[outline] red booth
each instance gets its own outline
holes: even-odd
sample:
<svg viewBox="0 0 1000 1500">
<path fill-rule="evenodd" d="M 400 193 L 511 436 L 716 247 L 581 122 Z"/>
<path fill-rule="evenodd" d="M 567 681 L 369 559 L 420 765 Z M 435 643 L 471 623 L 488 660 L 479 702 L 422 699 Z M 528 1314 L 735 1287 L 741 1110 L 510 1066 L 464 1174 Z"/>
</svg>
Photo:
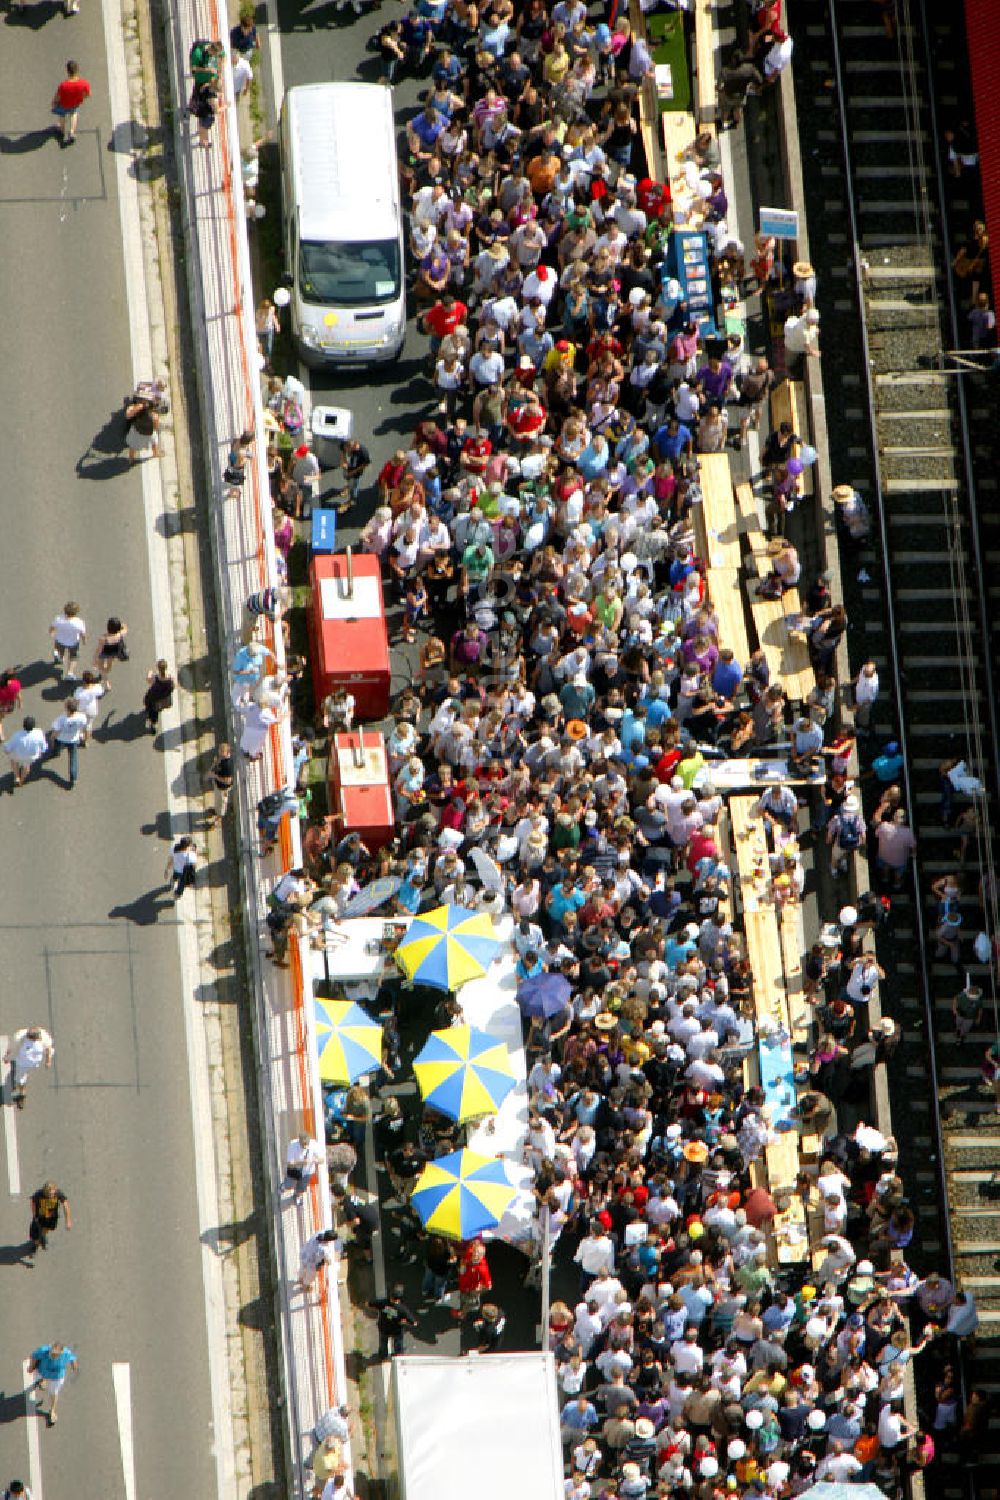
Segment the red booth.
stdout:
<svg viewBox="0 0 1000 1500">
<path fill-rule="evenodd" d="M 374 852 L 390 842 L 394 832 L 394 814 L 384 737 L 375 730 L 357 729 L 334 735 L 329 760 L 330 809 L 340 812 L 344 821 L 344 832 L 358 832 L 366 846 Z"/>
<path fill-rule="evenodd" d="M 344 687 L 355 697 L 357 719 L 370 720 L 383 718 L 388 713 L 391 669 L 379 560 L 374 554 L 360 553 L 349 561 L 347 554 L 313 555 L 310 564 L 311 602 L 309 612 L 312 667 L 317 708 L 334 688 Z"/>
</svg>

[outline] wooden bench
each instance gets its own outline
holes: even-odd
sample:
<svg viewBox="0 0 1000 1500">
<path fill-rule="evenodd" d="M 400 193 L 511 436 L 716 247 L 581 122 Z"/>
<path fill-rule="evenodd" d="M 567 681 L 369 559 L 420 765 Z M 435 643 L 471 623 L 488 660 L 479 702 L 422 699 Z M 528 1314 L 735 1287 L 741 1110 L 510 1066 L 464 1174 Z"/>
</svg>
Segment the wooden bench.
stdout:
<svg viewBox="0 0 1000 1500">
<path fill-rule="evenodd" d="M 791 702 L 802 702 L 807 698 L 816 681 L 805 640 L 797 632 L 790 629 L 788 617 L 796 615 L 801 609 L 796 590 L 790 590 L 779 600 L 754 597 L 751 601 L 751 612 L 758 643 L 764 651 L 770 670 L 772 683 L 782 685 Z"/>
<path fill-rule="evenodd" d="M 695 56 L 695 83 L 694 96 L 695 110 L 700 129 L 715 121 L 717 94 L 715 59 L 715 37 L 711 5 L 711 0 L 695 0 L 694 9 Z"/>
<path fill-rule="evenodd" d="M 801 382 L 785 379 L 771 393 L 770 402 L 771 422 L 775 429 L 783 422 L 788 422 L 799 437 L 808 432 L 804 387 Z M 811 494 L 813 486 L 812 466 L 807 466 L 796 482 L 796 490 L 799 495 Z M 799 453 L 800 443 L 793 444 L 793 454 Z"/>
<path fill-rule="evenodd" d="M 750 556 L 759 564 L 766 560 L 768 540 L 766 536 L 758 502 L 750 483 L 743 482 L 735 486 L 735 495 L 738 514 L 738 526 L 740 535 L 746 540 Z"/>
</svg>

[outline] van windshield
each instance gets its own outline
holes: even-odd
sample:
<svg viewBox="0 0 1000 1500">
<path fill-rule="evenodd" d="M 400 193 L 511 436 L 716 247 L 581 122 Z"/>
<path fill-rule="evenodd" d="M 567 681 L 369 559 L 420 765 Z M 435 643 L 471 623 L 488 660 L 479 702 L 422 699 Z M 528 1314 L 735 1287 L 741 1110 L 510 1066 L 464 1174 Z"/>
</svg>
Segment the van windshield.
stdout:
<svg viewBox="0 0 1000 1500">
<path fill-rule="evenodd" d="M 299 283 L 302 297 L 307 303 L 349 307 L 393 302 L 400 294 L 400 258 L 398 240 L 367 242 L 302 242 L 300 250 Z"/>
</svg>

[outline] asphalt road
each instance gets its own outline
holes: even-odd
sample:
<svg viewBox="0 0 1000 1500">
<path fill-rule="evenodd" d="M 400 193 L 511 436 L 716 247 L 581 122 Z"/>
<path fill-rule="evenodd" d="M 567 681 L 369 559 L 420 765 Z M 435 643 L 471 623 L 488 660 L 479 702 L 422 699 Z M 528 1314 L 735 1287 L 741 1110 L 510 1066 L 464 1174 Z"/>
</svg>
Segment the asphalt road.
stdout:
<svg viewBox="0 0 1000 1500">
<path fill-rule="evenodd" d="M 4 457 L 3 582 L 0 591 L 0 666 L 18 665 L 25 685 L 24 706 L 47 729 L 64 696 L 48 650 L 48 623 L 69 597 L 79 600 L 94 642 L 108 614 L 119 613 L 129 624 L 132 662 L 120 665 L 94 742 L 82 752 L 79 785 L 68 790 L 64 756 L 13 795 L 5 757 L 0 772 L 0 922 L 4 955 L 0 1031 L 40 1023 L 55 1035 L 55 1066 L 32 1079 L 25 1112 L 4 1108 L 0 1201 L 3 1354 L 0 1363 L 0 1489 L 13 1475 L 31 1483 L 35 1495 L 154 1496 L 215 1494 L 216 1476 L 191 1106 L 175 910 L 163 883 L 165 784 L 162 757 L 136 715 L 155 650 L 140 481 L 100 437 L 130 382 L 131 365 L 102 10 L 95 0 L 70 20 L 49 0 L 39 0 L 22 16 L 0 16 L 0 300 L 5 358 L 0 366 L 0 449 Z M 25 1415 L 21 1362 L 35 1346 L 59 1339 L 73 1346 L 81 1366 L 63 1393 L 58 1428 Z M 49 1177 L 70 1197 L 75 1224 L 27 1269 L 21 1258 L 30 1218 L 29 1195 Z M 94 88 L 74 148 L 60 151 L 48 102 L 72 55 Z M 136 1486 L 122 1470 L 132 1444 Z"/>
<path fill-rule="evenodd" d="M 411 316 L 404 351 L 398 363 L 357 371 L 311 371 L 308 376 L 313 403 L 347 407 L 354 412 L 355 430 L 373 453 L 372 477 L 397 447 L 411 435 L 418 419 L 434 408 L 433 390 L 424 377 L 426 338 L 416 330 Z M 350 9 L 341 14 L 331 4 L 302 6 L 289 0 L 271 0 L 267 16 L 280 27 L 279 68 L 283 86 L 331 80 L 378 79 L 377 61 L 366 49 L 366 40 L 391 16 L 387 8 L 368 10 L 358 19 Z M 413 1352 L 458 1354 L 462 1345 L 460 1332 L 448 1309 L 419 1303 L 422 1261 L 413 1259 L 410 1221 L 401 1215 L 385 1175 L 379 1171 L 378 1183 L 383 1206 L 383 1244 L 387 1279 L 403 1282 L 409 1304 L 419 1313 L 419 1328 L 407 1337 L 407 1348 Z M 536 1348 L 539 1292 L 522 1286 L 527 1263 L 521 1253 L 500 1244 L 489 1250 L 496 1297 L 507 1315 L 506 1348 Z M 405 77 L 394 90 L 399 124 L 417 108 L 419 91 L 427 84 Z M 338 540 L 351 541 L 375 504 L 373 484 L 349 522 L 339 527 Z M 428 1027 L 403 1025 L 405 1061 L 400 1081 L 409 1079 L 408 1056 L 422 1044 Z M 261 67 L 269 113 L 273 120 L 276 81 L 272 59 L 265 54 Z M 366 1274 L 351 1277 L 352 1294 L 362 1302 L 372 1293 Z M 405 655 L 394 648 L 394 687 L 400 685 Z M 416 1104 L 415 1096 L 404 1087 L 402 1101 L 407 1111 Z M 559 1295 L 562 1278 L 556 1274 L 553 1295 Z"/>
</svg>

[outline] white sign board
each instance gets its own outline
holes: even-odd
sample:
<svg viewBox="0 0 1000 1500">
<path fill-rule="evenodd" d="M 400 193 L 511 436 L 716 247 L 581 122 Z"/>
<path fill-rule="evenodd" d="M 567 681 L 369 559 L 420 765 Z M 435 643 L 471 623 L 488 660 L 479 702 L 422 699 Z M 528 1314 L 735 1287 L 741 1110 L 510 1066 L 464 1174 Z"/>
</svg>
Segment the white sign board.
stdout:
<svg viewBox="0 0 1000 1500">
<path fill-rule="evenodd" d="M 760 207 L 760 233 L 778 239 L 797 240 L 799 235 L 799 223 L 797 211 L 764 207 Z"/>
</svg>

